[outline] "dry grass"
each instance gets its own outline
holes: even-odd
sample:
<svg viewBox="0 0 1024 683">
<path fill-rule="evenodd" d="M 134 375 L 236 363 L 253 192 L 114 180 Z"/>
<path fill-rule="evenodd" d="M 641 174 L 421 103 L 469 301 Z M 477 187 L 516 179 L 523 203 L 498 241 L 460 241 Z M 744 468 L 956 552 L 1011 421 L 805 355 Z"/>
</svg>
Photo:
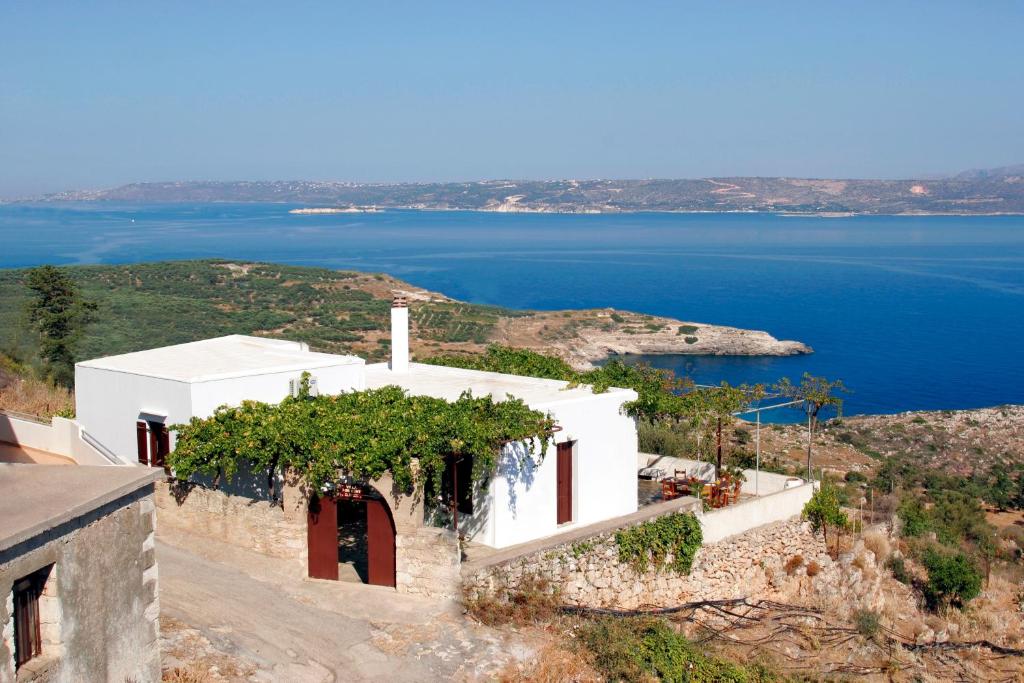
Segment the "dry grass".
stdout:
<svg viewBox="0 0 1024 683">
<path fill-rule="evenodd" d="M 163 672 L 161 680 L 166 683 L 207 683 L 214 680 L 209 668 L 195 663 L 191 663 L 183 667 L 177 667 L 171 670 Z"/>
<path fill-rule="evenodd" d="M 0 409 L 24 413 L 47 419 L 57 414 L 70 415 L 74 410 L 74 397 L 70 391 L 62 387 L 56 387 L 46 382 L 32 378 L 8 376 L 6 385 L 0 388 Z"/>
<path fill-rule="evenodd" d="M 534 659 L 526 663 L 510 663 L 497 677 L 503 683 L 561 683 L 570 681 L 576 683 L 598 683 L 602 679 L 583 655 L 564 648 L 552 643 L 542 649 Z"/>
<path fill-rule="evenodd" d="M 891 552 L 891 546 L 886 535 L 880 531 L 867 531 L 863 537 L 863 541 L 865 548 L 873 552 L 877 563 L 882 564 L 887 560 Z"/>
<path fill-rule="evenodd" d="M 229 683 L 241 683 L 250 679 L 256 670 L 252 665 L 233 655 L 220 651 L 197 630 L 178 620 L 164 616 L 160 616 L 161 646 L 165 666 L 169 667 L 163 671 L 161 680 L 170 683 L 208 683 L 212 681 L 223 681 Z"/>
<path fill-rule="evenodd" d="M 789 558 L 783 567 L 787 575 L 792 576 L 804 564 L 804 560 L 803 556 L 798 554 Z"/>
<path fill-rule="evenodd" d="M 808 577 L 813 577 L 817 575 L 821 572 L 821 566 L 817 562 L 813 560 L 807 564 L 806 573 Z"/>
<path fill-rule="evenodd" d="M 464 594 L 463 602 L 469 614 L 482 623 L 489 626 L 497 626 L 506 624 L 527 625 L 551 621 L 559 615 L 560 600 L 557 589 L 545 579 L 532 576 L 524 576 L 516 587 L 496 592 L 497 596 L 489 594 Z"/>
</svg>

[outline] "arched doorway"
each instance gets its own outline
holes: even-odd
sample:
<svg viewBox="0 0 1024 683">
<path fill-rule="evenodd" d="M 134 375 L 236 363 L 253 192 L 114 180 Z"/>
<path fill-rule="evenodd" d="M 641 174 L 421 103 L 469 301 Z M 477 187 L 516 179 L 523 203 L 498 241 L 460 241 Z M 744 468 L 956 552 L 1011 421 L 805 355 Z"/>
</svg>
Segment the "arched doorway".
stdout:
<svg viewBox="0 0 1024 683">
<path fill-rule="evenodd" d="M 345 484 L 338 487 L 331 495 L 325 494 L 310 499 L 307 523 L 308 573 L 311 578 L 339 580 L 340 570 L 356 576 L 364 583 L 395 587 L 395 527 L 390 508 L 382 496 L 372 486 Z"/>
</svg>

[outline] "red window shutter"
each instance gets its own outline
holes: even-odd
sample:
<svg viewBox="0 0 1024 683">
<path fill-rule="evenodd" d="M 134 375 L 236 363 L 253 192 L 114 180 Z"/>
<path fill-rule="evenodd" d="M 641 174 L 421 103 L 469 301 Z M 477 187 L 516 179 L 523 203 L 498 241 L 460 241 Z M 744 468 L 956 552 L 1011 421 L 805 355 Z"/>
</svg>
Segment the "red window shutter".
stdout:
<svg viewBox="0 0 1024 683">
<path fill-rule="evenodd" d="M 137 421 L 136 427 L 137 431 L 137 441 L 138 463 L 148 466 L 149 462 L 149 446 L 148 427 L 146 421 Z"/>
<path fill-rule="evenodd" d="M 16 668 L 42 653 L 40 620 L 38 603 L 41 587 L 37 578 L 33 576 L 22 580 L 16 583 L 13 588 L 14 607 L 15 653 L 15 662 Z"/>
</svg>

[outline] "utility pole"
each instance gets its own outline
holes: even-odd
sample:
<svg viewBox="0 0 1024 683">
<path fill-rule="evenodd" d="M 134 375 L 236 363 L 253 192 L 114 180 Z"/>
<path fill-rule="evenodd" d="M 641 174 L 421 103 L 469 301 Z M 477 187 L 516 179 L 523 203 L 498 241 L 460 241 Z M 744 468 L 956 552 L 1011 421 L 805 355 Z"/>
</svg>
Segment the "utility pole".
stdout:
<svg viewBox="0 0 1024 683">
<path fill-rule="evenodd" d="M 721 476 L 722 462 L 723 458 L 722 445 L 722 420 L 720 416 L 717 421 L 717 467 L 716 476 Z"/>
</svg>

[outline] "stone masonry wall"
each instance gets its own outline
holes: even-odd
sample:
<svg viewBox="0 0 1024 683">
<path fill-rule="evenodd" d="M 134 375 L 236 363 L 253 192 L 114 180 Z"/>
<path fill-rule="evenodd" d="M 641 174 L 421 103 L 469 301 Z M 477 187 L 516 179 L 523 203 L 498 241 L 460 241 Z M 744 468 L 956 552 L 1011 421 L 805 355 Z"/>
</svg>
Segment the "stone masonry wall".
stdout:
<svg viewBox="0 0 1024 683">
<path fill-rule="evenodd" d="M 281 506 L 197 486 L 182 489 L 166 482 L 157 482 L 155 497 L 162 533 L 172 533 L 177 529 L 269 556 L 292 560 L 305 575 L 308 556 L 307 533 L 307 512 L 309 496 L 301 480 L 291 472 L 285 476 Z M 411 499 L 395 499 L 388 481 L 380 480 L 373 484 L 384 496 L 394 518 L 396 529 L 396 591 L 445 598 L 455 598 L 460 592 L 460 548 L 454 534 L 447 530 L 422 526 L 422 507 L 417 507 Z"/>
<path fill-rule="evenodd" d="M 399 592 L 442 598 L 456 598 L 460 593 L 460 575 L 461 553 L 457 539 L 451 530 L 431 527 L 422 527 L 414 530 L 399 531 L 396 538 L 396 587 Z"/>
<path fill-rule="evenodd" d="M 812 535 L 808 524 L 795 519 L 769 525 L 702 547 L 698 552 L 690 574 L 681 576 L 669 569 L 652 568 L 639 574 L 627 563 L 620 562 L 613 531 L 523 556 L 492 566 L 474 567 L 467 565 L 462 582 L 468 596 L 488 594 L 497 596 L 517 588 L 525 578 L 536 577 L 548 581 L 566 605 L 631 609 L 650 606 L 669 606 L 696 600 L 733 598 L 764 594 L 785 583 L 793 573 L 804 570 L 813 560 L 821 572 L 830 571 L 835 563 L 828 555 L 821 537 Z M 786 563 L 800 555 L 801 565 L 786 571 Z"/>
<path fill-rule="evenodd" d="M 293 489 L 286 484 L 284 488 L 284 508 L 266 501 L 256 500 L 198 486 L 183 487 L 165 482 L 157 482 L 155 496 L 157 512 L 163 534 L 178 529 L 223 543 L 254 551 L 267 556 L 293 560 L 304 569 L 307 561 L 306 513 L 304 505 L 289 506 L 289 495 Z M 296 514 L 287 514 L 291 507 L 298 507 Z"/>
<path fill-rule="evenodd" d="M 0 645 L 0 681 L 122 681 L 155 682 L 160 680 L 158 577 L 154 545 L 155 509 L 148 486 L 1 552 L 0 557 L 0 619 L 4 638 Z M 26 664 L 14 675 L 12 586 L 15 581 L 45 567 L 52 567 L 40 601 L 42 655 Z"/>
</svg>

